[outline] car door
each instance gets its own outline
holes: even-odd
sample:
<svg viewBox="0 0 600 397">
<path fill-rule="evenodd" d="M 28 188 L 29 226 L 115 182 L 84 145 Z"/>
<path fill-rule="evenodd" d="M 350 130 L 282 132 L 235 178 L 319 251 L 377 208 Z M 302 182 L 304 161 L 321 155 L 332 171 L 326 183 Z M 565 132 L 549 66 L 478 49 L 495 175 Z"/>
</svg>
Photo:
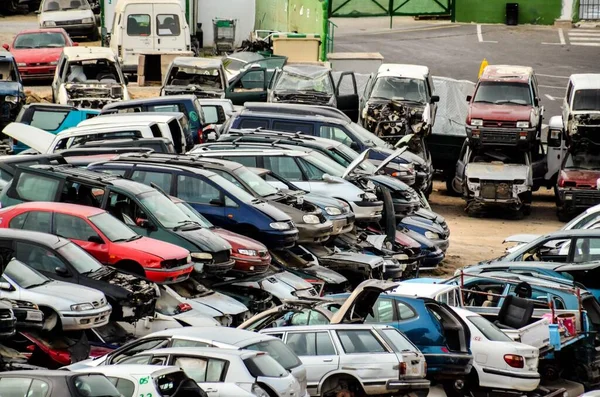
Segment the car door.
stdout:
<svg viewBox="0 0 600 397">
<path fill-rule="evenodd" d="M 124 31 L 122 35 L 122 64 L 137 64 L 137 53 L 143 50 L 147 50 L 151 51 L 155 49 L 156 37 L 156 31 L 153 27 L 154 23 L 153 12 L 153 8 L 152 4 L 132 3 L 126 6 L 123 19 L 124 25 L 120 28 Z M 136 55 L 133 54 L 135 51 Z"/>
<path fill-rule="evenodd" d="M 224 384 L 228 369 L 228 361 L 209 357 L 180 355 L 174 354 L 169 357 L 168 365 L 178 366 L 185 372 L 187 376 L 194 380 L 208 395 L 217 397 L 221 395 L 221 389 L 227 386 Z"/>
<path fill-rule="evenodd" d="M 357 122 L 359 117 L 359 98 L 356 77 L 353 72 L 342 72 L 335 87 L 335 92 L 337 103 L 337 108 L 346 114 L 353 122 Z"/>
<path fill-rule="evenodd" d="M 229 87 L 227 88 L 225 97 L 231 100 L 234 105 L 244 105 L 245 102 L 266 102 L 268 97 L 267 86 L 268 83 L 267 70 L 262 67 L 253 65 L 253 66 L 245 70 L 238 76 L 231 81 Z"/>
<path fill-rule="evenodd" d="M 569 131 L 567 127 L 569 123 L 569 115 L 572 114 L 570 110 L 573 96 L 574 86 L 571 79 L 568 84 L 565 96 L 563 99 L 562 110 L 562 116 L 563 124 L 565 131 Z"/>
<path fill-rule="evenodd" d="M 186 51 L 186 39 L 183 35 L 188 33 L 185 27 L 187 21 L 181 20 L 177 9 L 168 4 L 162 3 L 157 3 L 152 6 L 153 10 L 155 31 L 154 42 L 154 48 L 160 52 Z"/>
<path fill-rule="evenodd" d="M 196 210 L 206 217 L 209 221 L 219 226 L 224 227 L 233 223 L 232 220 L 226 219 L 226 197 L 218 187 L 207 180 L 203 176 L 192 174 L 182 174 L 177 175 L 175 182 L 175 195 L 189 204 Z M 236 223 L 239 216 L 235 217 Z"/>
<path fill-rule="evenodd" d="M 468 140 L 466 139 L 462 146 L 458 161 L 457 161 L 455 175 L 453 181 L 453 187 L 456 192 L 463 192 L 466 165 L 468 161 L 470 154 L 470 150 Z"/>
<path fill-rule="evenodd" d="M 53 234 L 69 239 L 79 246 L 103 264 L 109 264 L 109 242 L 105 237 L 101 237 L 99 233 L 90 225 L 89 220 L 76 216 L 59 213 L 55 213 L 53 220 Z"/>
<path fill-rule="evenodd" d="M 138 339 L 115 350 L 108 355 L 103 365 L 108 365 L 117 364 L 128 358 L 145 351 L 169 347 L 171 340 L 170 336 L 163 336 L 159 337 Z"/>
<path fill-rule="evenodd" d="M 51 251 L 44 247 L 33 243 L 21 241 L 15 241 L 15 257 L 20 261 L 27 264 L 30 267 L 38 271 L 44 275 L 52 279 L 73 283 L 78 283 L 78 274 L 71 269 L 71 266 L 66 263 Z"/>
<path fill-rule="evenodd" d="M 536 189 L 545 184 L 545 180 L 547 169 L 547 161 L 543 146 L 538 144 L 537 150 L 532 150 L 531 155 L 529 153 L 525 153 L 526 159 L 526 164 L 531 164 L 531 173 L 533 180 L 533 187 Z"/>
<path fill-rule="evenodd" d="M 55 104 L 58 99 L 58 91 L 62 82 L 62 77 L 64 76 L 66 67 L 66 59 L 62 54 L 58 62 L 55 72 L 54 78 L 52 84 L 52 95 L 53 101 Z"/>
<path fill-rule="evenodd" d="M 334 346 L 330 333 L 327 331 L 294 331 L 292 332 L 287 332 L 284 340 L 286 344 L 300 359 L 306 368 L 307 374 L 307 386 L 311 395 L 316 394 L 319 383 L 324 378 L 330 373 L 337 370 L 339 366 L 339 356 Z"/>
<path fill-rule="evenodd" d="M 567 146 L 564 141 L 564 135 L 561 123 L 560 128 L 556 128 L 551 125 L 548 130 L 547 141 L 547 153 L 546 157 L 547 167 L 547 172 L 546 179 L 551 180 L 560 171 L 561 165 L 567 151 Z M 550 124 L 552 124 L 552 120 L 551 118 Z"/>
</svg>

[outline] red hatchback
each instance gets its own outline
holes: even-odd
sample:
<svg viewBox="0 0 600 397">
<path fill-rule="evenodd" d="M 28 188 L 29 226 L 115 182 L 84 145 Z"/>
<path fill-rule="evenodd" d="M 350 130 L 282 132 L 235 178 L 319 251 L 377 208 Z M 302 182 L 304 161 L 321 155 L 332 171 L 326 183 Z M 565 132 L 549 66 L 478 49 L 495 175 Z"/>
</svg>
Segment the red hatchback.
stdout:
<svg viewBox="0 0 600 397">
<path fill-rule="evenodd" d="M 54 77 L 56 66 L 61 55 L 64 47 L 76 46 L 63 28 L 54 28 L 52 29 L 39 29 L 22 31 L 16 35 L 11 46 L 4 44 L 3 48 L 11 52 L 15 59 L 20 75 L 23 80 L 41 79 L 51 79 Z"/>
<path fill-rule="evenodd" d="M 123 223 L 102 209 L 74 204 L 42 202 L 29 202 L 9 207 L 0 211 L 0 227 L 30 230 L 58 235 L 71 240 L 85 250 L 103 264 L 113 266 L 122 271 L 129 272 L 159 283 L 172 283 L 187 279 L 193 270 L 190 254 L 187 250 L 175 245 L 139 235 Z"/>
</svg>

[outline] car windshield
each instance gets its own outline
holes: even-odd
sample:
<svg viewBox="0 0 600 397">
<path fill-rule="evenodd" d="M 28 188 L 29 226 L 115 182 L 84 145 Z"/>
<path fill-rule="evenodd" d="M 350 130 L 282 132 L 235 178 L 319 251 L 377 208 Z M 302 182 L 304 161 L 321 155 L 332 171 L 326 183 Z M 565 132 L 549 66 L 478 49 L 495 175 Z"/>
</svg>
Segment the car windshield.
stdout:
<svg viewBox="0 0 600 397">
<path fill-rule="evenodd" d="M 573 169 L 596 170 L 600 170 L 600 159 L 598 155 L 590 153 L 582 152 L 574 154 L 569 152 L 565 161 L 564 169 Z"/>
<path fill-rule="evenodd" d="M 103 267 L 97 260 L 80 247 L 73 243 L 67 243 L 58 249 L 57 252 L 62 256 L 81 274 L 91 273 L 102 269 Z"/>
<path fill-rule="evenodd" d="M 223 77 L 219 68 L 199 68 L 181 67 L 173 66 L 170 73 L 167 81 L 167 85 L 181 86 L 196 85 L 207 87 L 214 89 L 223 89 L 222 83 Z"/>
<path fill-rule="evenodd" d="M 600 89 L 586 89 L 584 90 L 579 90 L 575 91 L 573 102 L 573 107 L 572 105 L 574 111 L 582 111 L 586 110 L 595 111 L 600 111 Z"/>
<path fill-rule="evenodd" d="M 112 242 L 115 242 L 133 240 L 139 235 L 118 219 L 108 213 L 105 212 L 100 214 L 92 216 L 88 219 Z"/>
<path fill-rule="evenodd" d="M 532 95 L 529 85 L 525 83 L 517 83 L 484 81 L 479 83 L 473 102 L 478 103 L 505 104 L 519 105 L 528 106 L 532 106 Z"/>
<path fill-rule="evenodd" d="M 115 83 L 122 84 L 121 74 L 119 72 L 118 65 L 113 61 L 103 58 L 95 59 L 76 61 L 69 62 L 66 77 L 66 82 L 71 83 L 96 83 L 100 82 L 105 83 Z"/>
<path fill-rule="evenodd" d="M 427 103 L 427 90 L 424 79 L 420 79 L 392 76 L 388 76 L 384 77 L 379 77 L 375 82 L 371 96 L 371 98 L 375 98 L 423 103 Z"/>
<path fill-rule="evenodd" d="M 342 177 L 346 168 L 337 163 L 333 160 L 318 152 L 311 152 L 310 155 L 301 157 L 324 173 L 337 177 Z"/>
<path fill-rule="evenodd" d="M 245 349 L 266 352 L 282 366 L 288 370 L 297 367 L 302 364 L 301 362 L 294 352 L 284 343 L 279 339 L 273 339 L 259 342 L 243 347 Z"/>
<path fill-rule="evenodd" d="M 60 33 L 53 32 L 39 33 L 29 33 L 18 35 L 15 39 L 13 45 L 14 50 L 15 49 L 49 48 L 63 48 L 66 44 L 65 37 Z"/>
<path fill-rule="evenodd" d="M 275 90 L 309 91 L 333 95 L 334 90 L 327 72 L 319 76 L 308 76 L 292 73 L 288 71 L 284 71 L 276 84 Z"/>
<path fill-rule="evenodd" d="M 96 374 L 87 374 L 85 375 L 77 376 L 73 382 L 78 392 L 77 395 L 88 397 L 122 397 L 121 393 L 116 388 L 104 375 Z"/>
<path fill-rule="evenodd" d="M 53 11 L 78 10 L 87 10 L 91 8 L 87 0 L 48 0 L 44 2 L 43 10 L 44 12 Z"/>
<path fill-rule="evenodd" d="M 489 341 L 504 342 L 513 342 L 513 340 L 499 329 L 498 327 L 485 318 L 481 316 L 468 316 L 467 319 L 486 337 Z"/>
<path fill-rule="evenodd" d="M 150 191 L 139 195 L 138 197 L 145 213 L 153 215 L 163 227 L 171 229 L 191 222 L 190 218 L 175 205 L 171 200 L 161 193 L 157 191 Z"/>
<path fill-rule="evenodd" d="M 273 195 L 278 193 L 278 189 L 272 186 L 260 177 L 245 167 L 240 167 L 234 171 L 238 179 L 243 180 L 249 187 L 253 192 L 262 197 Z"/>
<path fill-rule="evenodd" d="M 192 221 L 196 222 L 205 228 L 211 228 L 215 226 L 211 223 L 203 216 L 191 207 L 188 203 L 184 202 L 177 202 L 176 205 L 179 209 L 189 217 Z"/>
<path fill-rule="evenodd" d="M 376 136 L 361 126 L 357 124 L 352 122 L 347 124 L 348 129 L 354 133 L 360 140 L 364 145 L 369 147 L 390 148 L 391 146 L 380 138 Z"/>
<path fill-rule="evenodd" d="M 9 262 L 6 268 L 4 274 L 19 286 L 25 289 L 31 288 L 49 283 L 51 280 L 35 270 L 27 266 L 23 263 L 14 259 Z"/>
<path fill-rule="evenodd" d="M 244 190 L 237 186 L 233 183 L 227 180 L 221 176 L 216 174 L 208 178 L 214 181 L 215 185 L 221 187 L 235 198 L 239 199 L 240 201 L 248 203 L 256 199 Z"/>
</svg>

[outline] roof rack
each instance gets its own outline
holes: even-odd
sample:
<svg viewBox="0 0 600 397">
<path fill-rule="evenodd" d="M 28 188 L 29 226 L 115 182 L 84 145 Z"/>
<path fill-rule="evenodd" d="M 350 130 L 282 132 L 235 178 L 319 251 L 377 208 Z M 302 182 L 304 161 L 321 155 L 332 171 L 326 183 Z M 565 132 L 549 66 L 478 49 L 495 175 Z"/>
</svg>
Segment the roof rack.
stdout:
<svg viewBox="0 0 600 397">
<path fill-rule="evenodd" d="M 153 152 L 153 149 L 145 147 L 108 147 L 86 148 L 82 148 L 76 147 L 74 148 L 66 149 L 59 152 L 62 157 L 83 156 L 88 156 L 106 154 L 138 153 L 148 153 Z"/>
<path fill-rule="evenodd" d="M 37 165 L 30 168 L 35 169 L 40 169 L 52 172 L 64 174 L 70 176 L 83 178 L 105 183 L 109 183 L 116 180 L 123 180 L 123 176 L 97 172 L 77 167 L 70 164 L 64 165 Z"/>
<path fill-rule="evenodd" d="M 293 138 L 309 140 L 316 140 L 314 136 L 304 134 L 300 131 L 294 132 L 289 132 L 270 130 L 266 130 L 260 127 L 253 130 L 249 129 L 230 129 L 227 133 L 222 135 L 238 135 L 242 136 L 247 135 L 252 135 L 268 137 L 273 136 L 279 136 Z"/>
</svg>

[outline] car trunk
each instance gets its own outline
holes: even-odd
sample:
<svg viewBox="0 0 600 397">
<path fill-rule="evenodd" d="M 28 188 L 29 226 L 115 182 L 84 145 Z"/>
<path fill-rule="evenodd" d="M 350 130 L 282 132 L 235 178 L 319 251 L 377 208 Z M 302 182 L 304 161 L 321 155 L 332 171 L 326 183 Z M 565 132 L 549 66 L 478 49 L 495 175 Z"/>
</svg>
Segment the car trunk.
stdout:
<svg viewBox="0 0 600 397">
<path fill-rule="evenodd" d="M 426 306 L 429 312 L 437 319 L 443 330 L 447 348 L 452 352 L 469 353 L 469 349 L 470 333 L 469 329 L 462 319 L 451 310 L 447 305 L 434 302 L 426 302 Z"/>
</svg>

